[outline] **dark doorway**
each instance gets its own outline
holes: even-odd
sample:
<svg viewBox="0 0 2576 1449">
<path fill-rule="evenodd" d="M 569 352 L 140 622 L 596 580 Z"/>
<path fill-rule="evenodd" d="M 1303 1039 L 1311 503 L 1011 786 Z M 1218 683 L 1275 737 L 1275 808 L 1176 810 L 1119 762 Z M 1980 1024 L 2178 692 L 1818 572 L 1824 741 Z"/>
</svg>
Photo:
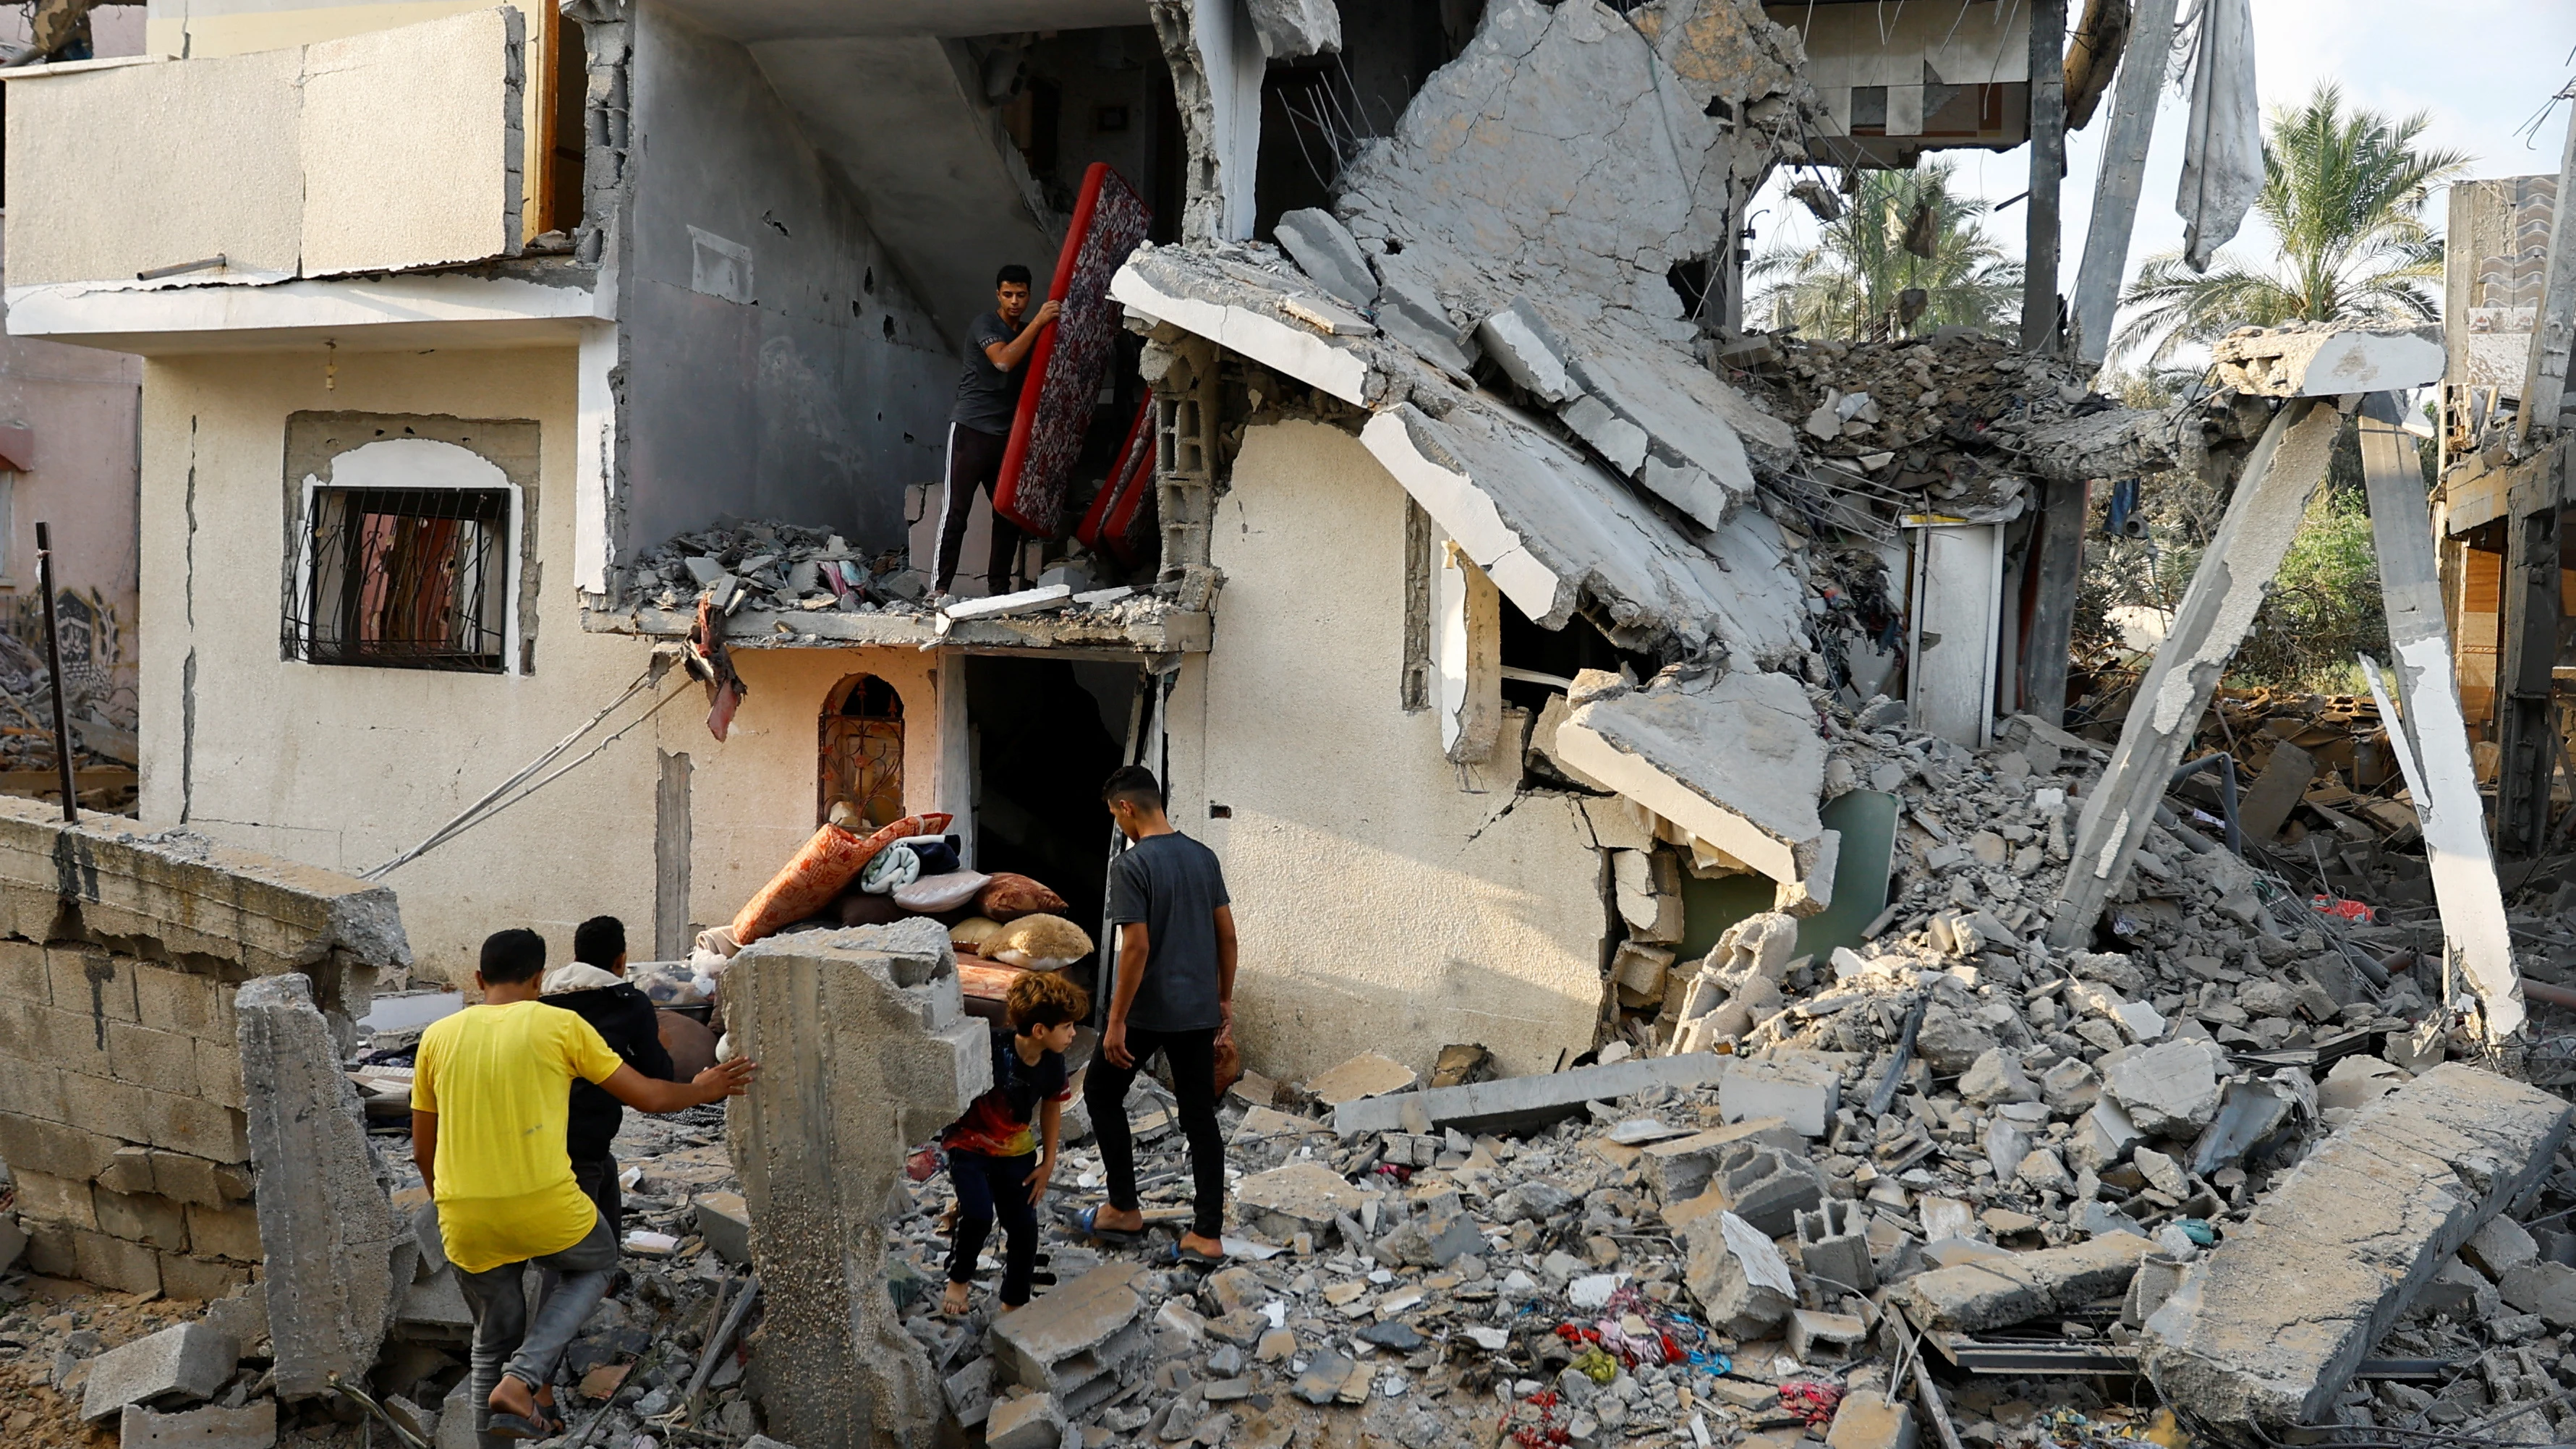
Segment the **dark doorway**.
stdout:
<svg viewBox="0 0 2576 1449">
<path fill-rule="evenodd" d="M 1138 688 L 1138 666 L 1123 663 L 1009 656 L 973 656 L 965 660 L 969 722 L 974 746 L 974 833 L 976 870 L 1024 874 L 1050 887 L 1068 903 L 1062 914 L 1098 941 L 1104 908 L 1110 820 L 1099 799 L 1100 786 L 1121 761 Z M 1094 984 L 1096 956 L 1073 969 L 1086 986 Z"/>
</svg>

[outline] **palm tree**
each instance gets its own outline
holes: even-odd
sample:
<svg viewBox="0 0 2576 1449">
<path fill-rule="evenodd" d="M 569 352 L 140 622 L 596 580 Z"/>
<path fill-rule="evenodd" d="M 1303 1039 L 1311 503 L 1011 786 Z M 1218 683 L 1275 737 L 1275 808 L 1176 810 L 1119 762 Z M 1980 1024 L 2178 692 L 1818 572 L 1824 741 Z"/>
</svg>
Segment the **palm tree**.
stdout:
<svg viewBox="0 0 2576 1449">
<path fill-rule="evenodd" d="M 1951 192 L 1954 162 L 1926 161 L 1913 171 L 1863 170 L 1839 218 L 1823 224 L 1812 246 L 1775 245 L 1751 263 L 1748 277 L 1773 280 L 1752 299 L 1757 315 L 1767 312 L 1774 328 L 1795 326 L 1810 336 L 1873 337 L 1904 335 L 1942 325 L 1997 326 L 2020 298 L 2021 266 L 2007 259 L 1979 223 L 1989 203 Z M 1919 208 L 1929 206 L 1933 236 L 1929 259 L 1904 249 L 1904 237 Z M 1919 300 L 1904 296 L 1919 288 Z"/>
<path fill-rule="evenodd" d="M 2155 340 L 2149 361 L 2160 364 L 2179 345 L 2208 343 L 2237 327 L 2351 319 L 2421 322 L 2437 319 L 2443 244 L 2420 217 L 2432 191 L 2457 177 L 2473 159 L 2466 152 L 2420 149 L 2416 143 L 2430 121 L 2427 112 L 2395 119 L 2369 109 L 2344 110 L 2339 86 L 2323 81 L 2302 106 L 2274 111 L 2264 149 L 2265 182 L 2253 205 L 2279 241 L 2277 254 L 2266 264 L 2251 264 L 2222 252 L 2206 274 L 2193 274 L 2177 252 L 2150 257 L 2121 300 L 2128 314 L 2113 334 L 2114 352 L 2126 352 Z"/>
</svg>

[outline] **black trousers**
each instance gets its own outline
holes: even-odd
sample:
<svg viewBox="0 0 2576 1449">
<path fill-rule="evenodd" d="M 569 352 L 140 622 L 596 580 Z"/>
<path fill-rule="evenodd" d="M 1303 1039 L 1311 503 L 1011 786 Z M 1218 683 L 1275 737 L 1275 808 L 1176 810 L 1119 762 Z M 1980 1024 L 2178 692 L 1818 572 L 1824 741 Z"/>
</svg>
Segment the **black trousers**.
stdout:
<svg viewBox="0 0 2576 1449">
<path fill-rule="evenodd" d="M 972 1283 L 979 1256 L 997 1216 L 1005 1231 L 1005 1266 L 998 1301 L 1015 1308 L 1030 1301 L 1039 1227 L 1026 1181 L 1038 1160 L 1035 1153 L 1000 1158 L 966 1151 L 950 1151 L 948 1163 L 958 1207 L 947 1274 L 951 1283 Z"/>
<path fill-rule="evenodd" d="M 1187 1142 L 1193 1171 L 1193 1232 L 1210 1239 L 1221 1237 L 1224 1218 L 1224 1148 L 1216 1115 L 1215 1068 L 1215 1028 L 1176 1032 L 1160 1032 L 1128 1027 L 1125 1042 L 1135 1066 L 1120 1069 L 1104 1053 L 1096 1055 L 1088 1069 L 1084 1095 L 1099 1148 L 1112 1206 L 1133 1211 L 1139 1204 L 1131 1131 L 1124 1102 L 1136 1075 L 1158 1051 L 1169 1064 L 1181 1125 Z"/>
<path fill-rule="evenodd" d="M 932 564 L 934 592 L 947 594 L 958 570 L 960 551 L 978 488 L 991 497 L 1007 447 L 1008 439 L 952 422 L 949 428 L 947 470 L 942 496 L 938 540 Z M 996 513 L 992 518 L 991 548 L 986 575 L 987 591 L 997 595 L 1010 591 L 1012 569 L 1024 535 L 1019 527 Z"/>
<path fill-rule="evenodd" d="M 612 1155 L 594 1160 L 575 1159 L 572 1163 L 577 1185 L 594 1203 L 613 1234 L 622 1235 L 622 1193 L 619 1181 L 620 1167 Z"/>
</svg>

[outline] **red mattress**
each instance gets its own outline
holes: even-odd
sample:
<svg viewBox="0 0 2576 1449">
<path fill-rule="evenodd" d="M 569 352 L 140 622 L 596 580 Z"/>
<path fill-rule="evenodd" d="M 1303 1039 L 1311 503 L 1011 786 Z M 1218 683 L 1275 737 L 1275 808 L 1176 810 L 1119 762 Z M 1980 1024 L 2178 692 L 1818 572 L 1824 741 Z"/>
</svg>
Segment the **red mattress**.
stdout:
<svg viewBox="0 0 2576 1449">
<path fill-rule="evenodd" d="M 1131 569 L 1155 555 L 1153 495 L 1156 456 L 1152 398 L 1148 396 L 1141 405 L 1113 469 L 1075 529 L 1076 540 L 1096 552 L 1107 552 Z"/>
<path fill-rule="evenodd" d="M 1121 324 L 1121 306 L 1107 296 L 1112 276 L 1146 235 L 1151 212 L 1126 182 L 1106 163 L 1095 163 L 1087 170 L 1047 297 L 1062 304 L 1058 321 L 1036 342 L 993 495 L 995 511 L 1026 531 L 1052 540 L 1065 533 L 1072 469 L 1080 454 Z"/>
</svg>

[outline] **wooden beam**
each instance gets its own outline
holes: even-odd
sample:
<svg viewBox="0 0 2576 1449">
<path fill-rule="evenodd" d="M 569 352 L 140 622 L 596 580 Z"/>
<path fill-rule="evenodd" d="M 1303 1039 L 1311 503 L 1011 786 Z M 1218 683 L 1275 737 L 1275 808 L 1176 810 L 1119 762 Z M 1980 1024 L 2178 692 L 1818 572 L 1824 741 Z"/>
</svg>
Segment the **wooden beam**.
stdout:
<svg viewBox="0 0 2576 1449">
<path fill-rule="evenodd" d="M 2173 31 L 2177 0 L 2139 0 L 2114 90 L 2113 106 L 2074 295 L 2074 344 L 2078 361 L 2088 370 L 2104 363 L 2126 264 Z"/>
<path fill-rule="evenodd" d="M 2083 482 L 2051 481 L 2045 487 L 2045 508 L 2041 531 L 2037 596 L 2026 647 L 2024 710 L 2051 725 L 2062 724 L 2071 652 L 2071 624 L 2077 601 L 2089 489 Z"/>
<path fill-rule="evenodd" d="M 2030 166 L 2027 211 L 2025 292 L 2020 331 L 2021 346 L 2027 351 L 2055 352 L 2058 333 L 2058 269 L 2061 225 L 2060 186 L 2065 163 L 2063 54 L 2068 0 L 2033 0 L 2030 40 Z"/>
<path fill-rule="evenodd" d="M 2516 441 L 2527 439 L 2533 426 L 2559 427 L 2565 398 L 2571 339 L 2576 341 L 2576 206 L 2569 203 L 2576 194 L 2576 107 L 2572 107 L 2564 144 L 2542 293 L 2535 316 L 2525 380 L 2515 430 Z"/>
</svg>

